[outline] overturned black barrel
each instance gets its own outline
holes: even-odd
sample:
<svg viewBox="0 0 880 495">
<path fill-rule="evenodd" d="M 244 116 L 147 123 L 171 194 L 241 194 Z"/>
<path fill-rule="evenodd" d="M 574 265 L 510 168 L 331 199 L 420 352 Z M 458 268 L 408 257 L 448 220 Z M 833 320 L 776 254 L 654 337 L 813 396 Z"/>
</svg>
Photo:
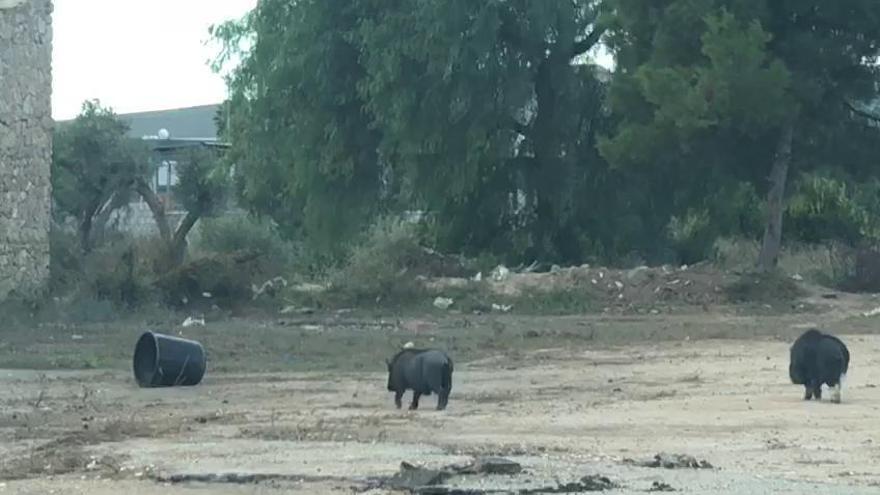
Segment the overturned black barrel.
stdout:
<svg viewBox="0 0 880 495">
<path fill-rule="evenodd" d="M 203 346 L 198 342 L 147 331 L 141 335 L 135 347 L 133 362 L 135 379 L 140 387 L 194 386 L 200 382 L 206 370 L 206 356 Z"/>
</svg>

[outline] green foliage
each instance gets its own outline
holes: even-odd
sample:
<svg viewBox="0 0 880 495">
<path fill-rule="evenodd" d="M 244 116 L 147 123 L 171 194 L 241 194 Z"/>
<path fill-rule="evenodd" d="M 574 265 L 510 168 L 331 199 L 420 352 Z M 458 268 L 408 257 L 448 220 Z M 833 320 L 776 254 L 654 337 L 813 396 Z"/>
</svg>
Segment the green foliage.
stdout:
<svg viewBox="0 0 880 495">
<path fill-rule="evenodd" d="M 218 154 L 209 150 L 198 148 L 192 148 L 178 158 L 178 177 L 179 181 L 173 188 L 174 197 L 187 212 L 198 212 L 204 216 L 210 216 L 226 205 L 227 195 L 229 188 L 228 174 L 218 166 Z"/>
<path fill-rule="evenodd" d="M 608 117 L 602 111 L 603 88 L 592 65 L 571 63 L 599 41 L 596 2 L 454 2 L 378 2 L 374 0 L 296 3 L 264 0 L 245 20 L 222 25 L 213 32 L 226 44 L 219 65 L 232 57 L 244 60 L 231 77 L 226 134 L 234 146 L 230 158 L 240 172 L 242 194 L 250 206 L 271 216 L 289 232 L 303 232 L 308 241 L 338 251 L 378 213 L 408 209 L 427 209 L 434 215 L 439 246 L 460 251 L 505 251 L 512 242 L 522 247 L 522 257 L 576 259 L 583 254 L 575 242 L 585 223 L 598 217 L 595 171 L 601 174 L 605 168 L 594 149 L 594 135 Z"/>
<path fill-rule="evenodd" d="M 273 275 L 283 275 L 292 269 L 299 250 L 293 243 L 282 238 L 273 224 L 267 220 L 248 216 L 228 215 L 201 220 L 193 251 L 197 257 L 207 253 L 220 254 L 230 254 L 242 251 L 260 253 L 261 272 Z"/>
<path fill-rule="evenodd" d="M 673 216 L 668 227 L 670 237 L 677 255 L 678 260 L 684 263 L 692 263 L 705 259 L 708 255 L 716 238 L 717 232 L 712 224 L 707 210 L 688 210 L 683 217 Z"/>
<path fill-rule="evenodd" d="M 790 308 L 792 303 L 806 295 L 805 291 L 801 288 L 790 277 L 779 271 L 774 271 L 766 273 L 749 273 L 744 275 L 739 279 L 725 288 L 725 293 L 731 301 L 739 303 L 750 303 L 765 304 L 779 307 Z"/>
<path fill-rule="evenodd" d="M 877 45 L 880 40 L 880 4 L 866 0 L 845 0 L 830 8 L 818 1 L 778 2 L 767 0 L 670 0 L 657 3 L 628 0 L 609 0 L 609 43 L 617 58 L 618 69 L 610 90 L 610 105 L 620 122 L 614 132 L 600 140 L 599 151 L 614 165 L 653 174 L 689 178 L 664 199 L 657 195 L 655 207 L 668 217 L 712 200 L 712 196 L 728 184 L 746 181 L 763 195 L 781 130 L 792 121 L 796 130 L 793 146 L 796 165 L 806 170 L 823 165 L 864 171 L 869 161 L 866 154 L 849 150 L 875 149 L 880 141 L 876 128 L 865 127 L 863 119 L 847 109 L 848 102 L 868 101 L 876 95 Z M 709 222 L 723 234 L 726 227 Z"/>
<path fill-rule="evenodd" d="M 797 184 L 797 191 L 790 200 L 786 213 L 788 229 L 794 237 L 806 242 L 817 243 L 833 240 L 840 241 L 853 245 L 867 239 L 876 240 L 877 224 L 864 206 L 858 202 L 851 190 L 844 181 L 818 175 L 806 175 Z"/>
<path fill-rule="evenodd" d="M 880 148 L 877 131 L 846 106 L 868 102 L 876 92 L 876 47 L 880 38 L 880 4 L 866 0 L 843 0 L 832 9 L 817 0 L 774 2 L 770 0 L 554 1 L 343 0 L 336 2 L 264 0 L 246 17 L 212 29 L 224 46 L 215 69 L 234 67 L 228 77 L 230 97 L 217 115 L 222 133 L 233 146 L 224 163 L 235 172 L 237 191 L 249 210 L 272 218 L 282 234 L 331 259 L 341 259 L 357 236 L 378 217 L 414 210 L 427 211 L 431 244 L 442 251 L 494 258 L 508 263 L 605 261 L 690 262 L 707 257 L 718 236 L 760 237 L 769 214 L 761 205 L 781 129 L 795 123 L 794 164 L 804 172 L 821 166 L 843 171 L 862 183 L 872 174 L 869 165 Z M 618 66 L 608 87 L 586 55 L 604 34 Z M 795 214 L 808 223 L 786 231 L 828 230 L 820 217 Z"/>
<path fill-rule="evenodd" d="M 263 282 L 256 279 L 255 261 L 260 258 L 260 253 L 239 251 L 231 253 L 205 255 L 185 262 L 161 275 L 151 284 L 160 292 L 163 302 L 173 307 L 196 307 L 209 308 L 215 304 L 225 309 L 236 308 L 250 300 L 252 295 L 252 284 Z"/>
<path fill-rule="evenodd" d="M 424 256 L 424 249 L 420 244 L 416 226 L 397 219 L 386 217 L 378 220 L 367 232 L 362 242 L 354 245 L 345 263 L 330 278 L 331 293 L 353 303 L 365 304 L 410 302 L 424 294 L 416 277 L 420 263 Z"/>
<path fill-rule="evenodd" d="M 74 234 L 66 231 L 54 221 L 50 228 L 49 244 L 50 250 L 50 264 L 49 268 L 50 274 L 49 289 L 51 293 L 56 294 L 63 293 L 77 286 L 82 270 L 82 254 L 80 249 L 78 237 Z"/>
<path fill-rule="evenodd" d="M 269 215 L 290 233 L 304 230 L 312 241 L 329 250 L 341 252 L 343 248 L 337 241 L 358 231 L 378 206 L 381 169 L 377 153 L 379 134 L 373 127 L 356 90 L 363 73 L 358 49 L 349 38 L 360 19 L 359 1 L 325 2 L 291 2 L 284 0 L 264 0 L 245 19 L 216 27 L 213 32 L 224 44 L 224 52 L 216 63 L 220 66 L 231 58 L 241 61 L 228 79 L 230 88 L 229 112 L 224 136 L 234 144 L 227 162 L 236 166 L 242 198 L 253 208 Z"/>
<path fill-rule="evenodd" d="M 52 295 L 70 303 L 70 310 L 82 309 L 106 312 L 103 308 L 129 309 L 142 306 L 153 299 L 149 285 L 150 269 L 153 253 L 148 242 L 131 239 L 113 239 L 88 253 L 82 253 L 78 244 L 77 236 L 54 225 L 50 235 L 50 290 Z"/>
<path fill-rule="evenodd" d="M 91 249 L 93 228 L 101 229 L 104 225 L 93 225 L 101 212 L 124 206 L 131 195 L 134 181 L 149 174 L 149 164 L 147 150 L 143 144 L 126 136 L 127 124 L 118 119 L 111 109 L 101 106 L 98 101 L 88 101 L 83 104 L 82 111 L 73 122 L 59 126 L 55 129 L 51 178 L 57 217 L 67 215 L 76 219 L 79 228 L 80 242 L 85 251 Z"/>
</svg>

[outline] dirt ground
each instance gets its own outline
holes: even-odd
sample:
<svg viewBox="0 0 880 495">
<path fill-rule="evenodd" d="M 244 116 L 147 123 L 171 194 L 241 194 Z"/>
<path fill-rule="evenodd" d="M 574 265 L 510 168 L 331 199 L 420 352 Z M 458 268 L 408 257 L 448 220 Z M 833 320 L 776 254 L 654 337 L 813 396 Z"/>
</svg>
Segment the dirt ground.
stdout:
<svg viewBox="0 0 880 495">
<path fill-rule="evenodd" d="M 207 325 L 197 336 L 217 344 L 204 382 L 195 388 L 138 390 L 123 360 L 96 340 L 113 328 L 80 329 L 71 342 L 68 329 L 35 329 L 26 346 L 20 334 L 10 336 L 0 358 L 7 362 L 82 347 L 81 353 L 99 364 L 91 371 L 0 369 L 0 493 L 45 494 L 131 494 L 351 493 L 372 478 L 396 473 L 402 461 L 438 468 L 480 455 L 501 455 L 522 464 L 526 472 L 516 476 L 461 476 L 449 481 L 449 486 L 511 493 L 576 480 L 591 473 L 606 476 L 619 485 L 612 493 L 643 493 L 662 481 L 682 493 L 880 493 L 880 439 L 877 419 L 880 408 L 880 336 L 874 334 L 877 320 L 857 315 L 877 301 L 842 298 L 824 312 L 752 317 L 735 310 L 685 315 L 605 316 L 530 319 L 516 316 L 488 319 L 410 320 L 382 326 L 377 320 L 334 330 L 333 326 L 294 331 L 288 321 L 279 329 L 239 329 L 236 338 L 218 335 L 232 327 Z M 408 339 L 460 348 L 449 410 L 436 413 L 432 396 L 416 412 L 394 410 L 379 357 L 391 342 Z M 792 337 L 813 323 L 836 329 L 850 346 L 853 357 L 841 405 L 801 401 L 802 389 L 787 382 L 787 349 Z M 712 463 L 714 470 L 656 469 L 632 466 L 623 460 L 648 458 L 660 452 L 689 454 Z M 338 361 L 377 360 L 373 365 L 317 367 L 318 345 L 329 345 L 333 338 Z M 298 342 L 288 357 L 288 345 L 263 337 L 281 331 Z M 238 473 L 246 483 L 212 481 L 202 476 Z M 261 351 L 235 345 L 244 338 L 267 341 Z M 269 348 L 283 356 L 261 371 L 252 361 L 267 361 Z M 367 327 L 395 336 L 363 335 Z M 134 330 L 123 330 L 120 339 L 133 341 Z M 303 359 L 313 371 L 294 371 Z M 374 351 L 366 352 L 366 343 L 379 340 Z M 229 364 L 237 358 L 251 366 Z"/>
</svg>

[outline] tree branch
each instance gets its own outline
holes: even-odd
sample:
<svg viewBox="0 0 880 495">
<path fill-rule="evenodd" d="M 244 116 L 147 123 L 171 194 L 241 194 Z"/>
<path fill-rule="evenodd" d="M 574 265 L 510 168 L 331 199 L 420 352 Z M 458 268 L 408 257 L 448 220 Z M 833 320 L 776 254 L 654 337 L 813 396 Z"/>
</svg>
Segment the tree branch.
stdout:
<svg viewBox="0 0 880 495">
<path fill-rule="evenodd" d="M 173 242 L 175 246 L 178 246 L 185 242 L 186 237 L 195 224 L 201 217 L 201 212 L 197 211 L 188 211 L 184 218 L 182 219 L 175 232 L 173 238 Z"/>
<path fill-rule="evenodd" d="M 152 213 L 161 237 L 166 243 L 171 242 L 172 238 L 171 230 L 168 224 L 167 218 L 164 207 L 156 194 L 149 186 L 144 179 L 139 179 L 135 181 L 134 190 L 144 199 Z"/>
<path fill-rule="evenodd" d="M 584 38 L 578 41 L 576 41 L 572 47 L 571 58 L 574 58 L 585 53 L 594 47 L 599 41 L 605 32 L 605 28 L 599 28 L 597 27 Z"/>
<path fill-rule="evenodd" d="M 855 105 L 848 101 L 844 101 L 844 105 L 852 112 L 857 115 L 864 118 L 876 123 L 880 124 L 880 115 L 875 114 L 871 112 L 857 108 Z"/>
</svg>

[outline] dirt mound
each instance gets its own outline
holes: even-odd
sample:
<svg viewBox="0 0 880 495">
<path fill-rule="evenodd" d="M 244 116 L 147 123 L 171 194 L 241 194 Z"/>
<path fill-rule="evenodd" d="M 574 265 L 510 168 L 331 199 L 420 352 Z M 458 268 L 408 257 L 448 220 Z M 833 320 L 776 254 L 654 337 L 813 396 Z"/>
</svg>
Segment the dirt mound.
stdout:
<svg viewBox="0 0 880 495">
<path fill-rule="evenodd" d="M 518 298 L 544 294 L 575 293 L 599 306 L 609 309 L 646 310 L 675 305 L 713 305 L 727 302 L 725 288 L 738 280 L 738 276 L 703 265 L 675 267 L 641 267 L 625 270 L 584 265 L 576 267 L 557 268 L 545 273 L 515 273 L 496 269 L 490 276 L 473 279 L 441 278 L 426 280 L 424 285 L 432 292 L 441 293 L 446 290 L 481 289 L 502 300 L 512 300 Z"/>
</svg>

